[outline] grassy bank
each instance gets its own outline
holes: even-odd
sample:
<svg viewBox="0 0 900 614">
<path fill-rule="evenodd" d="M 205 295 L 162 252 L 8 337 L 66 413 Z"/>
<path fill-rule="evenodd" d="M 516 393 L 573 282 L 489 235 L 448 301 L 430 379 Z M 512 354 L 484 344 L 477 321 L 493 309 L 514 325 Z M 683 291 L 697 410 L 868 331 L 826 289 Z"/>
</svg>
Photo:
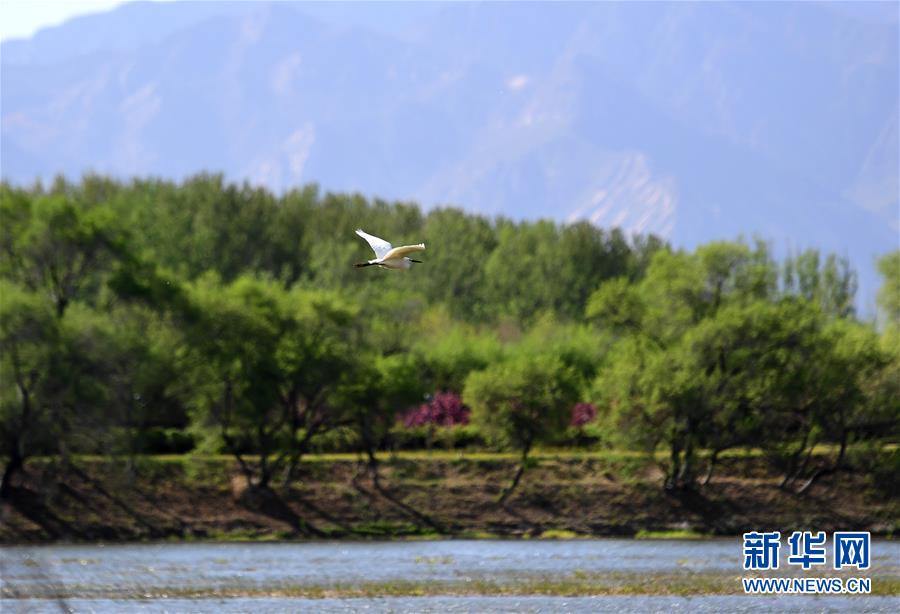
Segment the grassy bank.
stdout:
<svg viewBox="0 0 900 614">
<path fill-rule="evenodd" d="M 385 455 L 379 489 L 361 469 L 360 459 L 353 455 L 322 455 L 305 458 L 301 478 L 288 485 L 276 484 L 271 491 L 248 488 L 230 457 L 170 456 L 115 460 L 81 457 L 66 465 L 55 459 L 33 459 L 9 501 L 0 504 L 0 541 L 7 543 L 106 540 L 253 540 L 337 538 L 360 539 L 468 537 L 517 537 L 561 539 L 588 536 L 612 536 L 694 538 L 762 529 L 868 530 L 883 536 L 900 535 L 900 499 L 863 475 L 844 472 L 827 477 L 801 496 L 778 489 L 779 479 L 762 460 L 752 454 L 726 455 L 709 485 L 688 492 L 668 493 L 662 489 L 660 472 L 651 458 L 628 452 L 571 452 L 548 450 L 539 452 L 515 494 L 502 506 L 495 502 L 516 469 L 512 455 L 487 453 L 465 454 L 442 451 Z"/>
</svg>

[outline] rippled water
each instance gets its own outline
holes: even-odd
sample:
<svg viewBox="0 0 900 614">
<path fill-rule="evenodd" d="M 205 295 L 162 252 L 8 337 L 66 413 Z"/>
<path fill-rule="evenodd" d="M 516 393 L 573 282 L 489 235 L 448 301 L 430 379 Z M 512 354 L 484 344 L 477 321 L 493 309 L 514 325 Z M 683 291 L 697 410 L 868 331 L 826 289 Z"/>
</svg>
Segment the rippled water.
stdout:
<svg viewBox="0 0 900 614">
<path fill-rule="evenodd" d="M 735 614 L 773 612 L 819 613 L 840 612 L 896 613 L 900 604 L 896 598 L 884 597 L 796 597 L 703 596 L 699 597 L 637 596 L 566 597 L 439 597 L 366 598 L 350 599 L 282 599 L 260 598 L 218 599 L 174 599 L 161 601 L 74 599 L 62 603 L 44 600 L 3 601 L 4 611 L 41 614 L 45 612 L 110 613 L 146 612 L 155 613 L 220 612 L 224 614 L 276 612 L 315 612 L 324 614 L 353 612 L 378 613 L 414 612 L 419 613 L 594 613 L 633 612 L 674 614 L 683 612 L 700 614 L 726 612 Z"/>
<path fill-rule="evenodd" d="M 530 578 L 539 579 L 570 577 L 575 573 L 671 574 L 676 573 L 741 573 L 741 540 L 686 541 L 608 540 L 518 541 L 325 542 L 319 543 L 65 545 L 0 548 L 3 593 L 19 598 L 0 600 L 2 611 L 34 611 L 117 612 L 141 610 L 155 612 L 275 612 L 279 611 L 458 612 L 559 612 L 648 611 L 652 612 L 859 611 L 900 612 L 900 599 L 889 597 L 763 597 L 737 596 L 657 597 L 646 596 L 612 597 L 420 597 L 325 599 L 246 597 L 226 599 L 139 598 L 143 594 L 158 596 L 181 589 L 248 591 L 257 594 L 286 587 L 308 586 L 319 587 L 397 581 L 457 583 L 475 580 L 501 583 Z M 873 576 L 886 570 L 895 575 L 900 564 L 900 543 L 878 541 L 872 545 Z M 34 598 L 58 595 L 65 597 L 65 602 Z"/>
</svg>

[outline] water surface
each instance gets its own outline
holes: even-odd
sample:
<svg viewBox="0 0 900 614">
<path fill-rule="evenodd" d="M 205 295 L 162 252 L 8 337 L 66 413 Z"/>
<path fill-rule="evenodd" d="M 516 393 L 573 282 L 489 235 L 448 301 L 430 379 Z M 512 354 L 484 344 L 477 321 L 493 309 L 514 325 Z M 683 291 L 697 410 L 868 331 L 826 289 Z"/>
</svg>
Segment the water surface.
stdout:
<svg viewBox="0 0 900 614">
<path fill-rule="evenodd" d="M 183 599 L 184 590 L 214 593 L 217 589 L 257 595 L 295 587 L 325 587 L 397 582 L 454 583 L 485 581 L 506 584 L 526 579 L 537 580 L 601 574 L 648 577 L 657 574 L 734 574 L 735 583 L 741 574 L 741 540 L 733 538 L 707 541 L 610 539 L 546 541 L 469 540 L 381 542 L 128 544 L 120 545 L 61 545 L 0 548 L 0 587 L 8 598 L 0 601 L 3 611 L 61 611 L 62 606 L 76 612 L 276 612 L 280 611 L 457 612 L 547 612 L 637 611 L 664 612 L 849 611 L 900 612 L 900 600 L 890 597 L 859 597 L 643 596 L 564 597 L 530 596 L 451 596 L 324 599 L 254 597 Z M 866 575 L 900 574 L 900 543 L 877 541 L 872 545 L 873 567 Z M 817 577 L 830 575 L 827 570 L 816 570 Z"/>
</svg>

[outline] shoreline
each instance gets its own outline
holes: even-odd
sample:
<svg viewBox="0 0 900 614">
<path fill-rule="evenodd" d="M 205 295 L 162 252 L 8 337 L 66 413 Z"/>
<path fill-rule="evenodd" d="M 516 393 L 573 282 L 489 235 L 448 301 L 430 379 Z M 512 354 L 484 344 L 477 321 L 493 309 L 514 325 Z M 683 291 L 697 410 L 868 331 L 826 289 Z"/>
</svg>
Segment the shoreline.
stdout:
<svg viewBox="0 0 900 614">
<path fill-rule="evenodd" d="M 209 537 L 194 539 L 167 538 L 125 541 L 67 541 L 61 540 L 41 542 L 0 542 L 0 548 L 69 547 L 96 546 L 100 547 L 180 545 L 258 544 L 285 545 L 308 544 L 371 544 L 405 542 L 424 542 L 469 541 L 475 542 L 560 541 L 574 542 L 583 541 L 623 541 L 698 542 L 729 541 L 740 538 L 738 535 L 699 535 L 691 537 L 650 537 L 595 535 L 577 535 L 569 537 L 548 536 L 540 535 L 536 537 L 491 535 L 469 535 L 465 534 L 453 535 L 434 534 L 428 535 L 385 537 L 363 537 L 359 536 L 337 537 L 301 537 L 281 539 L 267 536 L 258 539 Z M 898 537 L 873 535 L 873 539 L 894 542 Z"/>
<path fill-rule="evenodd" d="M 349 459 L 304 461 L 302 478 L 288 487 L 278 484 L 269 491 L 248 487 L 228 458 L 142 458 L 132 472 L 121 463 L 80 458 L 72 468 L 50 461 L 31 463 L 9 501 L 0 502 L 0 545 L 31 545 L 43 543 L 265 542 L 472 539 L 587 539 L 609 537 L 636 539 L 709 539 L 733 537 L 752 530 L 869 530 L 875 538 L 900 537 L 900 499 L 858 473 L 826 478 L 803 496 L 778 489 L 778 478 L 760 460 L 724 459 L 720 471 L 707 486 L 684 492 L 664 492 L 656 467 L 645 459 L 620 455 L 543 456 L 526 473 L 519 488 L 504 506 L 495 501 L 514 470 L 514 461 L 482 454 L 469 457 L 423 459 L 384 456 L 378 487 L 360 473 L 358 463 Z"/>
</svg>

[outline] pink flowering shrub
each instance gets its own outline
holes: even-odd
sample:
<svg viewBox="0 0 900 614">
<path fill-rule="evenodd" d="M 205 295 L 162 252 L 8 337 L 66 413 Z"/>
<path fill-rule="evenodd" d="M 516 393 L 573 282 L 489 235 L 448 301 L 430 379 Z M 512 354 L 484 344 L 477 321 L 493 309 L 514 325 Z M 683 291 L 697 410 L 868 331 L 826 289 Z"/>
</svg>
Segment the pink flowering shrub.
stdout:
<svg viewBox="0 0 900 614">
<path fill-rule="evenodd" d="M 459 394 L 452 392 L 441 392 L 434 395 L 431 401 L 409 410 L 399 417 L 406 428 L 432 424 L 443 426 L 464 425 L 469 423 L 471 410 L 463 404 Z"/>
<path fill-rule="evenodd" d="M 581 427 L 595 419 L 597 415 L 597 409 L 592 403 L 578 403 L 572 408 L 570 425 L 574 427 Z"/>
</svg>

